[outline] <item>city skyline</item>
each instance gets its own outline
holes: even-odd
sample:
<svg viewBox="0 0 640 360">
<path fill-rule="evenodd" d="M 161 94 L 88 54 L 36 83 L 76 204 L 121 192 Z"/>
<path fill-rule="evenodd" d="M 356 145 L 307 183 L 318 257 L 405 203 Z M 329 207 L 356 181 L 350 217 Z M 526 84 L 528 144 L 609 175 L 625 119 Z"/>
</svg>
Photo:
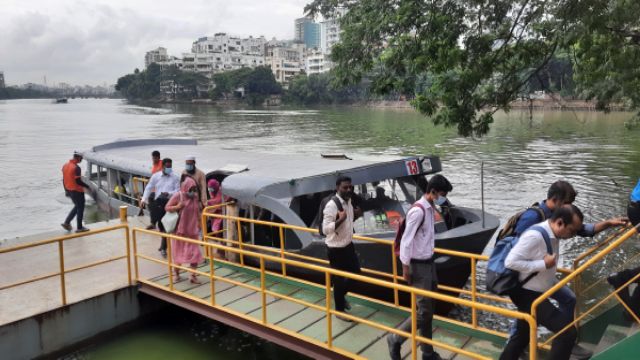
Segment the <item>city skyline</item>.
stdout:
<svg viewBox="0 0 640 360">
<path fill-rule="evenodd" d="M 4 20 L 0 25 L 0 31 L 6 35 L 0 38 L 0 71 L 4 72 L 7 86 L 30 83 L 42 84 L 45 75 L 49 84 L 64 82 L 75 85 L 91 85 L 114 84 L 118 77 L 144 67 L 143 55 L 149 50 L 161 46 L 180 52 L 188 50 L 197 38 L 223 32 L 240 36 L 263 36 L 267 38 L 294 39 L 293 21 L 303 16 L 303 8 L 310 0 L 267 0 L 259 2 L 244 0 L 230 2 L 218 1 L 194 1 L 182 6 L 176 6 L 175 2 L 142 0 L 134 3 L 119 0 L 107 1 L 101 0 L 88 4 L 73 0 L 65 0 L 54 3 L 38 0 L 21 1 L 9 0 L 3 6 Z"/>
</svg>

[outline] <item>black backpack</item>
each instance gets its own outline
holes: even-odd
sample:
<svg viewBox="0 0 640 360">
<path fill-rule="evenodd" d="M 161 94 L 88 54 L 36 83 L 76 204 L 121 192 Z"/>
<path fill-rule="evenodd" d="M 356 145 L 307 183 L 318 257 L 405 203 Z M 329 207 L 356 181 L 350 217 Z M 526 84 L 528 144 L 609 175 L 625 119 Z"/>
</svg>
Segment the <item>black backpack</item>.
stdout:
<svg viewBox="0 0 640 360">
<path fill-rule="evenodd" d="M 514 236 L 517 223 L 523 214 L 527 211 L 531 209 L 537 211 L 540 218 L 540 222 L 545 220 L 546 218 L 543 210 L 540 208 L 539 203 L 536 202 L 528 208 L 520 211 L 515 214 L 508 219 L 504 226 L 499 232 L 497 237 L 496 242 L 510 236 Z"/>
<path fill-rule="evenodd" d="M 316 223 L 317 223 L 320 236 L 324 237 L 326 236 L 323 232 L 323 219 L 324 217 L 323 212 L 325 208 L 329 201 L 333 201 L 336 205 L 339 212 L 343 211 L 344 209 L 339 198 L 334 194 L 332 194 L 322 199 L 319 208 L 318 213 L 316 219 Z"/>
</svg>

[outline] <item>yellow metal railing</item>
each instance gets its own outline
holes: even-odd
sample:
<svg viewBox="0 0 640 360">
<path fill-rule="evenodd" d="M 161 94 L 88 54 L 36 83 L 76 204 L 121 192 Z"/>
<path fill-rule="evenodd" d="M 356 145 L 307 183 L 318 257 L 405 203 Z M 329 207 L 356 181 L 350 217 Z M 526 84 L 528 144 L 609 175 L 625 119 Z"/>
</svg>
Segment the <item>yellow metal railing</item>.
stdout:
<svg viewBox="0 0 640 360">
<path fill-rule="evenodd" d="M 0 286 L 0 291 L 58 276 L 60 277 L 60 284 L 62 304 L 67 306 L 66 274 L 123 259 L 126 259 L 127 265 L 128 283 L 132 286 L 130 239 L 129 225 L 123 223 L 118 225 L 111 226 L 82 233 L 71 234 L 40 241 L 0 249 L 0 254 L 11 253 L 42 246 L 57 243 L 58 249 L 59 271 L 6 285 Z M 121 256 L 114 257 L 71 268 L 65 268 L 64 242 L 73 239 L 86 237 L 103 233 L 116 231 L 118 230 L 124 230 L 124 234 L 126 250 L 126 254 Z"/>
<path fill-rule="evenodd" d="M 132 181 L 132 188 L 133 194 L 142 194 L 144 190 L 144 188 L 149 181 L 149 179 L 140 177 L 133 177 L 131 181 Z M 141 191 L 138 191 L 138 183 L 142 184 L 141 185 Z"/>
<path fill-rule="evenodd" d="M 614 240 L 608 239 L 608 246 L 586 261 L 576 269 L 539 297 L 534 301 L 531 307 L 531 315 L 535 318 L 538 305 L 550 297 L 557 291 L 567 284 L 572 280 L 580 275 L 587 269 L 617 248 L 627 240 L 637 234 L 640 227 L 640 223 L 639 225 L 632 227 Z M 608 300 L 614 296 L 620 300 L 618 293 L 622 289 L 634 281 L 639 276 L 637 276 L 594 305 L 575 319 L 562 330 L 557 332 L 541 345 L 548 345 L 554 339 L 568 329 L 578 324 L 578 322 L 603 304 Z M 627 310 L 629 308 L 621 301 Z M 592 254 L 595 250 L 590 252 Z"/>
<path fill-rule="evenodd" d="M 363 275 L 355 274 L 305 262 L 228 246 L 137 228 L 132 229 L 135 272 L 136 281 L 165 290 L 183 297 L 229 313 L 249 321 L 257 322 L 306 341 L 329 349 L 338 353 L 360 359 L 358 355 L 336 347 L 332 343 L 332 315 L 337 315 L 377 329 L 407 337 L 411 341 L 412 359 L 416 360 L 418 343 L 425 343 L 476 359 L 487 359 L 489 358 L 434 340 L 419 336 L 417 330 L 416 298 L 421 296 L 470 308 L 477 311 L 484 311 L 526 321 L 530 329 L 530 359 L 537 359 L 537 325 L 533 316 L 529 314 L 442 294 L 437 292 L 424 290 Z M 410 309 L 412 320 L 411 332 L 407 332 L 357 316 L 331 309 L 331 276 L 339 276 L 400 292 L 408 293 L 412 299 Z M 286 329 L 268 321 L 266 295 L 306 306 L 326 313 L 327 324 L 326 333 L 327 342 L 322 342 Z M 275 292 L 266 288 L 266 274 L 278 277 L 283 275 L 266 270 L 265 262 L 280 264 L 281 268 L 290 267 L 302 268 L 324 275 L 325 302 L 324 306 Z M 199 245 L 209 249 L 209 273 L 175 264 L 168 260 L 163 260 L 137 253 L 137 233 L 167 237 L 171 239 Z M 262 312 L 259 320 L 216 303 L 215 281 L 224 282 L 243 287 L 260 293 Z M 260 287 L 215 275 L 215 262 L 229 263 L 212 257 L 213 250 L 222 250 L 229 253 L 236 253 L 241 259 L 245 257 L 257 259 L 260 267 L 253 270 L 260 272 Z M 210 282 L 210 297 L 208 301 L 174 289 L 173 269 L 179 269 L 208 278 Z M 140 278 L 138 271 L 139 258 L 166 266 L 168 271 L 169 285 L 165 286 Z M 168 259 L 171 259 L 172 247 L 170 240 L 167 244 Z M 239 220 L 235 217 L 223 216 L 231 220 Z M 253 220 L 260 224 L 264 222 Z"/>
</svg>

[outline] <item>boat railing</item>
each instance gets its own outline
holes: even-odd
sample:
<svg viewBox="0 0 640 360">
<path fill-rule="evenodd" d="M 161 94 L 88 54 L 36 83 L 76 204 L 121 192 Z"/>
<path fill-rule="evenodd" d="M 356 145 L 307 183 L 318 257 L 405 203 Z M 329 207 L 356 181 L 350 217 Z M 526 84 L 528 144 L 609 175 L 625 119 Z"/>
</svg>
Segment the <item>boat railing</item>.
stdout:
<svg viewBox="0 0 640 360">
<path fill-rule="evenodd" d="M 130 231 L 127 223 L 120 224 L 92 230 L 85 232 L 65 235 L 5 248 L 0 248 L 0 254 L 4 254 L 18 252 L 53 244 L 57 244 L 58 271 L 37 276 L 27 279 L 0 286 L 1 291 L 59 276 L 60 280 L 60 284 L 61 302 L 64 307 L 68 304 L 67 297 L 66 275 L 70 273 L 124 259 L 126 259 L 127 272 L 129 285 L 133 284 L 132 280 L 130 242 Z M 65 242 L 75 239 L 84 239 L 99 234 L 110 232 L 114 232 L 123 230 L 124 244 L 126 248 L 125 254 L 77 266 L 71 267 L 65 266 L 65 255 L 64 246 Z"/>
<path fill-rule="evenodd" d="M 537 359 L 537 326 L 533 317 L 528 314 L 474 301 L 430 291 L 367 276 L 343 271 L 316 264 L 300 259 L 294 259 L 252 251 L 248 244 L 232 243 L 238 247 L 224 245 L 214 242 L 197 240 L 140 228 L 132 229 L 135 277 L 138 282 L 161 289 L 213 308 L 231 313 L 246 320 L 259 323 L 284 332 L 291 336 L 311 342 L 347 356 L 359 358 L 357 355 L 349 353 L 333 344 L 332 315 L 337 315 L 367 326 L 408 338 L 411 343 L 411 359 L 417 359 L 417 348 L 419 344 L 424 343 L 475 359 L 490 359 L 490 358 L 431 339 L 419 335 L 417 327 L 417 297 L 421 296 L 456 305 L 525 321 L 530 328 L 530 359 Z M 338 311 L 332 308 L 331 283 L 331 276 L 338 276 L 399 292 L 409 294 L 412 304 L 407 310 L 411 313 L 412 324 L 410 332 L 399 330 L 392 326 L 372 321 L 360 316 Z M 324 312 L 326 316 L 326 341 L 321 342 L 289 330 L 269 321 L 267 296 L 282 299 Z M 209 272 L 174 264 L 170 261 L 137 253 L 137 234 L 161 236 L 202 246 L 207 250 L 209 262 Z M 282 269 L 289 267 L 301 268 L 324 276 L 324 284 L 308 284 L 324 289 L 325 300 L 323 305 L 269 290 L 266 284 L 267 275 L 281 277 L 287 276 L 266 269 L 267 262 L 280 264 Z M 223 282 L 249 289 L 260 294 L 262 312 L 259 320 L 245 314 L 228 309 L 216 302 L 215 282 Z M 232 263 L 226 260 L 217 259 L 213 255 L 215 249 L 238 255 L 242 267 L 245 258 L 252 259 L 260 265 L 254 269 L 260 273 L 260 285 L 256 286 L 216 275 L 216 263 Z M 206 300 L 176 289 L 173 274 L 174 269 L 181 270 L 208 278 L 210 283 L 210 297 Z M 138 260 L 150 261 L 167 267 L 169 285 L 162 285 L 140 277 L 138 270 Z M 207 214 L 238 222 L 242 220 L 256 224 L 263 224 L 267 222 L 217 214 Z M 167 241 L 167 259 L 171 259 L 171 241 Z M 478 327 L 478 330 L 487 333 L 496 333 L 490 329 Z M 372 300 L 380 303 L 393 305 L 379 300 Z"/>
<path fill-rule="evenodd" d="M 593 250 L 589 249 L 584 253 L 595 254 L 562 279 L 555 285 L 535 300 L 531 307 L 531 315 L 535 318 L 537 309 L 539 305 L 568 283 L 577 279 L 586 271 L 595 265 L 606 256 L 616 250 L 629 239 L 636 235 L 640 229 L 640 223 L 634 227 L 625 227 L 624 233 L 619 231 L 612 235 L 613 238 L 607 239 L 607 243 L 606 247 L 600 246 L 597 248 L 602 250 L 596 253 L 597 249 Z M 635 281 L 640 278 L 639 274 L 609 294 L 582 313 L 575 317 L 573 321 L 559 331 L 550 336 L 542 345 L 548 345 L 558 336 L 572 327 L 577 325 L 586 317 L 615 297 L 630 313 L 636 321 L 640 322 L 638 318 L 620 298 L 619 292 Z"/>
</svg>

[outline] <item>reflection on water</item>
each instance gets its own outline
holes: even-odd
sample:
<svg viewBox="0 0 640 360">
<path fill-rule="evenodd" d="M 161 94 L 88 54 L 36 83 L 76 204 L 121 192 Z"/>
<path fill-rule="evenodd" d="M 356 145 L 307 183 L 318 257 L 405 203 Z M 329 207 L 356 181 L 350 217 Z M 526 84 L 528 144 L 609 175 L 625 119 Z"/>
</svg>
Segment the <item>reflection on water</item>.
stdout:
<svg viewBox="0 0 640 360">
<path fill-rule="evenodd" d="M 0 161 L 5 179 L 0 184 L 0 216 L 3 220 L 1 239 L 57 228 L 72 205 L 62 194 L 60 168 L 73 151 L 121 138 L 164 137 L 195 137 L 202 143 L 210 143 L 226 149 L 289 154 L 304 153 L 314 156 L 324 153 L 344 153 L 353 158 L 382 159 L 393 155 L 436 154 L 441 156 L 444 174 L 452 181 L 454 189 L 449 197 L 455 204 L 480 208 L 481 204 L 480 167 L 484 163 L 485 209 L 504 220 L 517 211 L 545 198 L 548 185 L 558 179 L 567 179 L 578 190 L 577 205 L 583 209 L 588 222 L 625 214 L 628 194 L 640 175 L 640 130 L 626 130 L 624 122 L 630 114 L 618 113 L 607 114 L 584 112 L 536 112 L 530 118 L 528 112 L 514 111 L 508 114 L 498 114 L 489 134 L 481 139 L 459 138 L 454 130 L 435 126 L 411 110 L 358 108 L 351 107 L 306 109 L 288 108 L 266 109 L 224 109 L 211 106 L 169 105 L 158 108 L 132 106 L 117 100 L 71 100 L 67 105 L 51 104 L 49 100 L 0 101 Z M 568 267 L 572 258 L 597 240 L 576 238 L 561 242 L 562 265 Z M 614 254 L 600 265 L 586 280 L 600 279 L 631 253 L 638 253 L 630 242 L 623 253 Z M 594 291 L 601 291 L 607 286 L 600 284 Z"/>
</svg>

